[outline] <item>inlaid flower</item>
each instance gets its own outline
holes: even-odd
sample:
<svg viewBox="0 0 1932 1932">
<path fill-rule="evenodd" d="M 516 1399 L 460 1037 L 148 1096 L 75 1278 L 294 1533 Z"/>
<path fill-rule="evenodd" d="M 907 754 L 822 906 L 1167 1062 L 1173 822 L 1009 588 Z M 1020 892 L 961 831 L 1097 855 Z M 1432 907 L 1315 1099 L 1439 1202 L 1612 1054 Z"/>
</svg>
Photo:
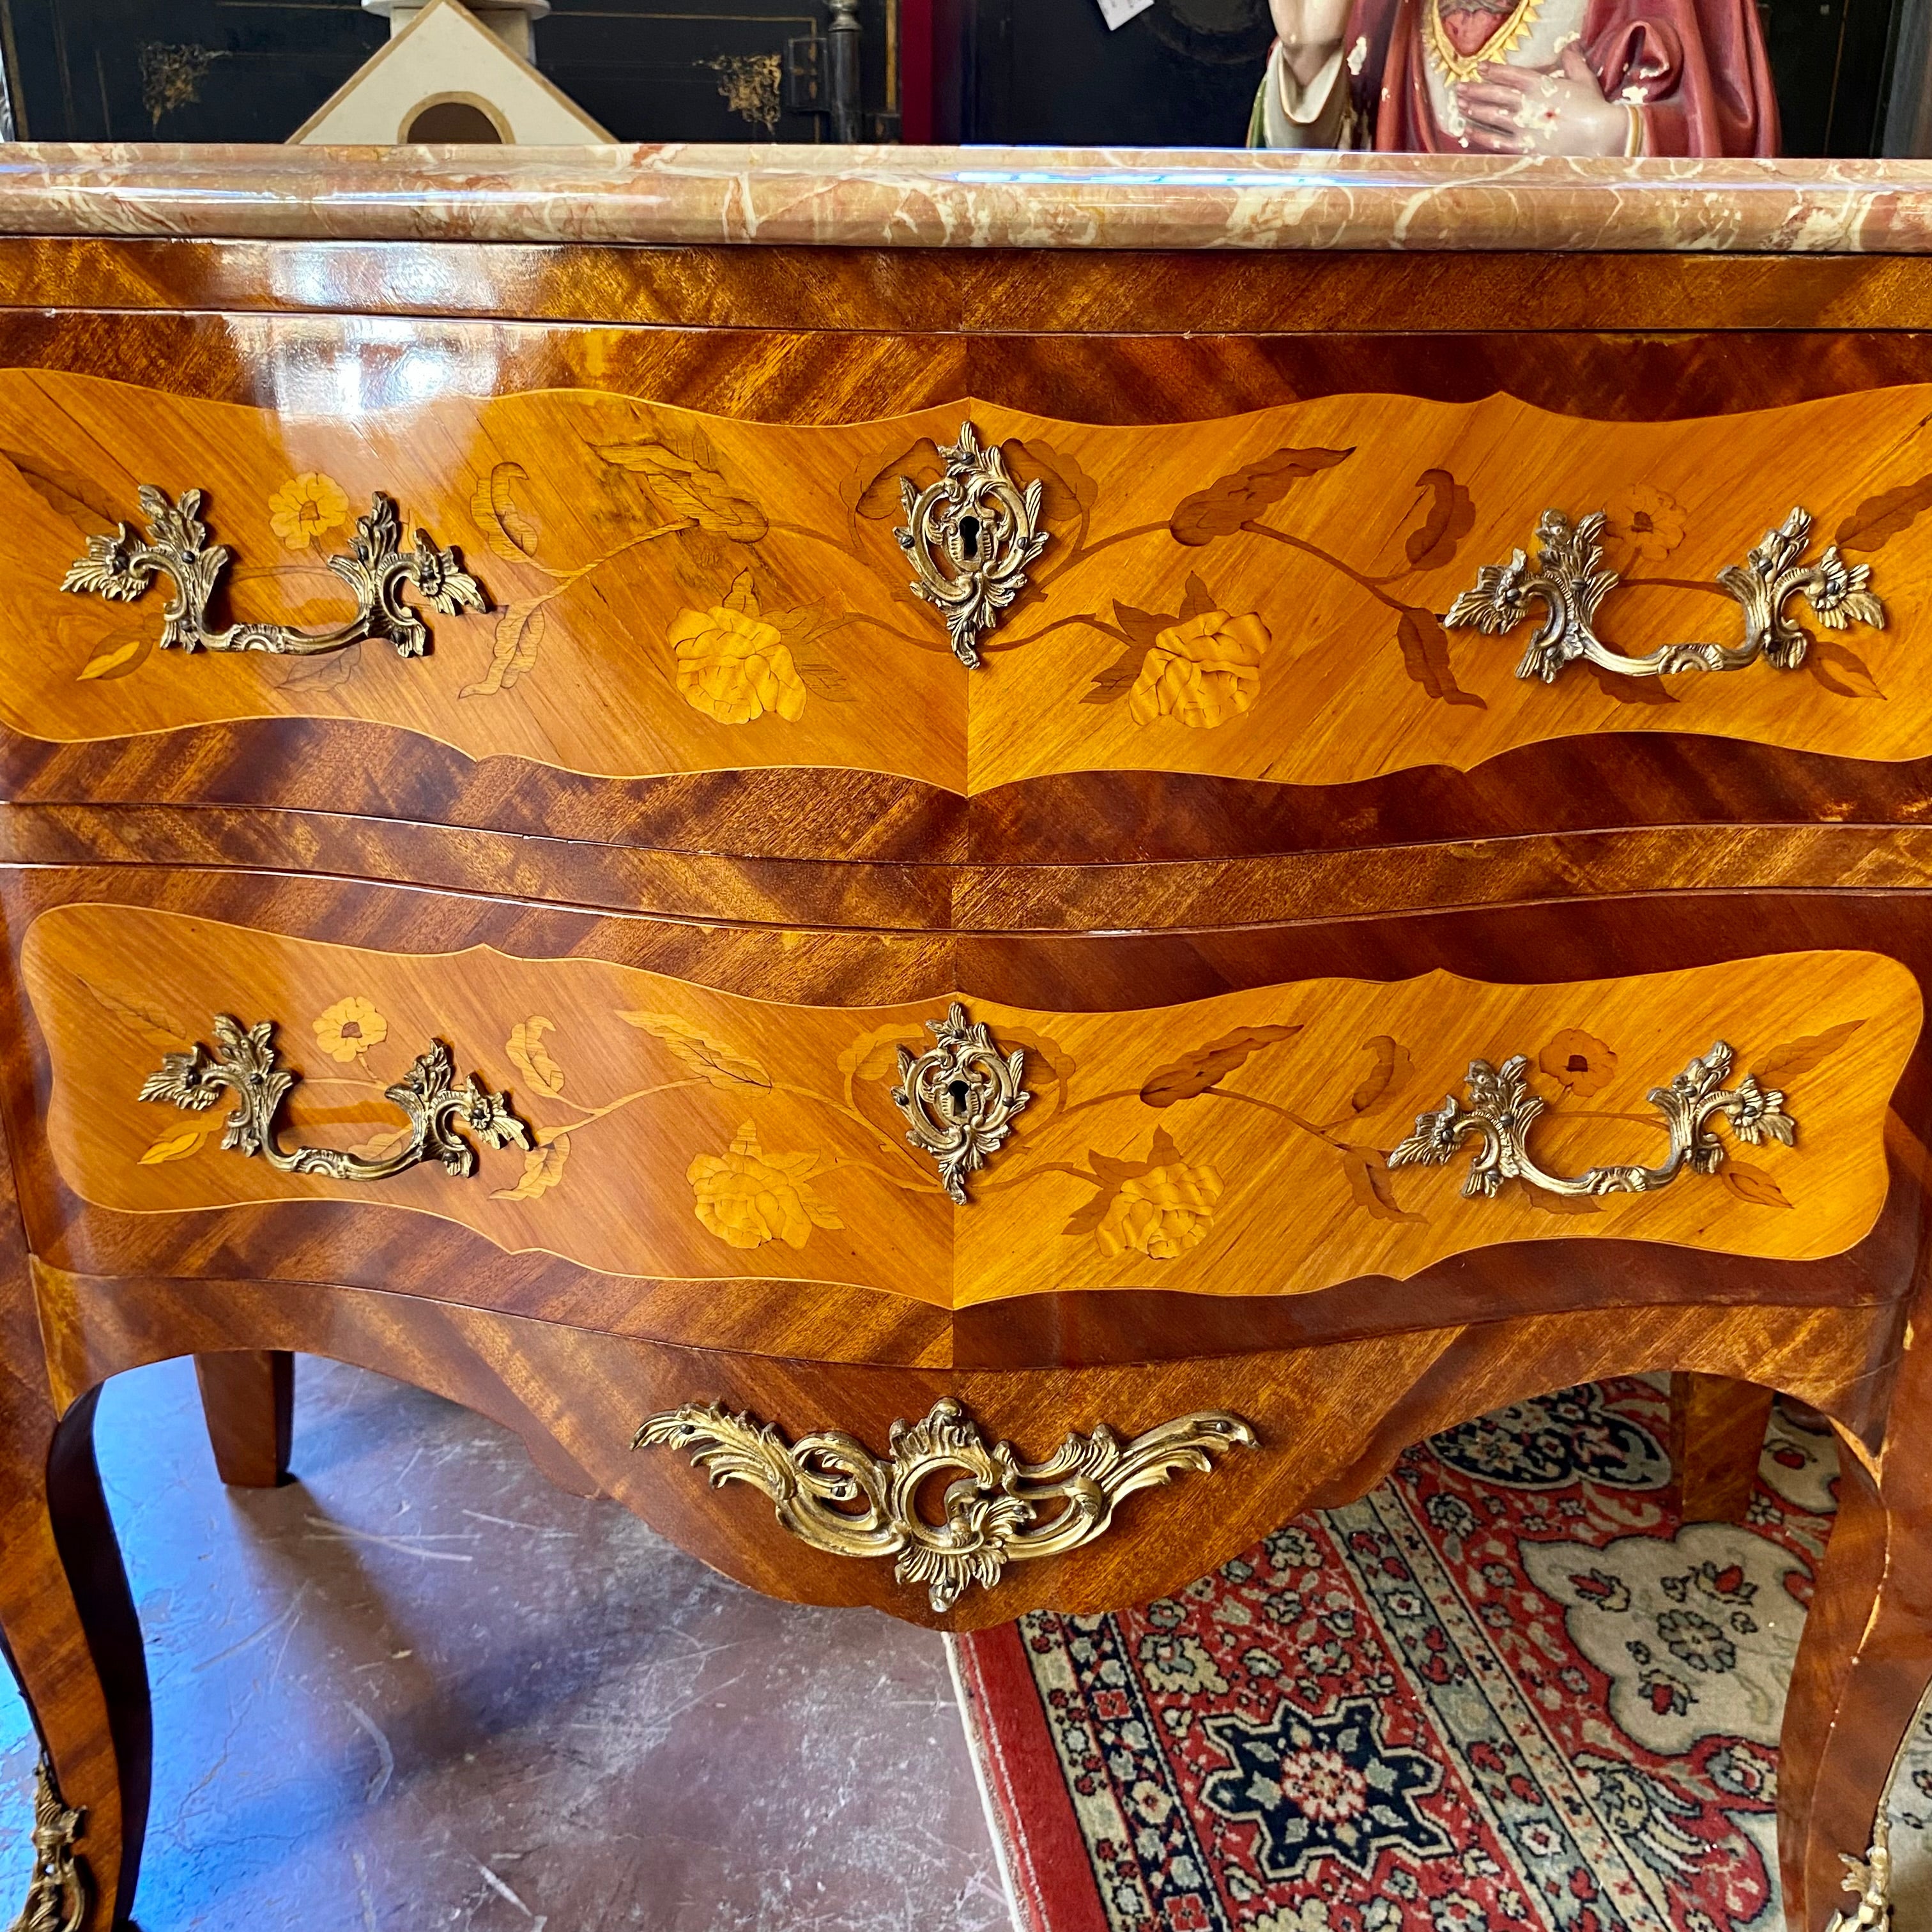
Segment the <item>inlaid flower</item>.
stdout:
<svg viewBox="0 0 1932 1932">
<path fill-rule="evenodd" d="M 1672 498 L 1652 486 L 1636 484 L 1611 496 L 1607 506 L 1604 532 L 1615 564 L 1623 568 L 1636 562 L 1660 562 L 1683 541 L 1685 529 L 1684 513 Z"/>
<path fill-rule="evenodd" d="M 304 472 L 290 479 L 268 498 L 272 528 L 276 536 L 291 550 L 300 550 L 347 524 L 350 507 L 347 495 L 332 478 L 321 472 Z"/>
<path fill-rule="evenodd" d="M 790 721 L 802 716 L 807 692 L 778 628 L 761 618 L 719 604 L 703 612 L 688 609 L 678 614 L 668 634 L 676 655 L 676 681 L 679 691 L 693 708 L 723 724 L 744 724 L 771 711 Z"/>
<path fill-rule="evenodd" d="M 796 1249 L 803 1247 L 813 1226 L 838 1229 L 844 1225 L 835 1210 L 818 1197 L 808 1184 L 822 1163 L 814 1151 L 767 1154 L 760 1145 L 754 1122 L 742 1123 L 726 1155 L 696 1156 L 686 1172 L 694 1192 L 697 1217 L 708 1230 L 735 1248 L 752 1249 L 778 1239 Z"/>
<path fill-rule="evenodd" d="M 347 1064 L 386 1040 L 388 1029 L 387 1021 L 370 1000 L 358 996 L 350 996 L 332 1006 L 311 1023 L 320 1049 L 338 1062 Z"/>
<path fill-rule="evenodd" d="M 1223 1183 L 1213 1167 L 1190 1166 L 1177 1162 L 1121 1181 L 1094 1234 L 1101 1252 L 1112 1257 L 1131 1249 L 1156 1260 L 1171 1260 L 1205 1239 Z"/>
<path fill-rule="evenodd" d="M 1130 710 L 1136 722 L 1144 726 L 1162 717 L 1172 717 L 1190 728 L 1213 728 L 1250 708 L 1259 692 L 1261 658 L 1270 639 L 1258 614 L 1234 615 L 1210 609 L 1160 632 L 1148 649 L 1130 696 Z"/>
</svg>

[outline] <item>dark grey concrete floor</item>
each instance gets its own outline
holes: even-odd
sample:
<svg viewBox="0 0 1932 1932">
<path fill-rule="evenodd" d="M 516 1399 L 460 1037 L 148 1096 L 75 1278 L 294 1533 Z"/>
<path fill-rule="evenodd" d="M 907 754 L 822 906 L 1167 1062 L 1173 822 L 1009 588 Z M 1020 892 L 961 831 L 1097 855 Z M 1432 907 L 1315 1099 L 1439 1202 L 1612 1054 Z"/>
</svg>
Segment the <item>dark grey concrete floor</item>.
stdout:
<svg viewBox="0 0 1932 1932">
<path fill-rule="evenodd" d="M 158 1733 L 154 1808 L 136 1914 L 144 1932 L 1006 1932 L 1010 1923 L 940 1639 L 869 1612 L 810 1610 L 761 1599 L 676 1552 L 622 1510 L 551 1490 L 514 1438 L 463 1409 L 373 1375 L 304 1358 L 298 1365 L 294 1484 L 273 1492 L 226 1490 L 214 1475 L 188 1363 L 146 1369 L 110 1383 L 100 1408 L 100 1462 L 147 1638 Z M 23 1708 L 0 1670 L 0 1921 L 24 1894 L 32 1750 Z"/>
</svg>

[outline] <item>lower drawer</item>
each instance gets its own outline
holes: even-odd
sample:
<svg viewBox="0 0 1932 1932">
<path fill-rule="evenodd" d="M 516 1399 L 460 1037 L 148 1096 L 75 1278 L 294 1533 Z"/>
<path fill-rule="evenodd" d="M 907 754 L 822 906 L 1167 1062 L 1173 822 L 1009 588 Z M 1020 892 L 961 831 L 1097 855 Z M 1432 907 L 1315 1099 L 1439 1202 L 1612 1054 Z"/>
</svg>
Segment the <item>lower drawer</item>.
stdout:
<svg viewBox="0 0 1932 1932">
<path fill-rule="evenodd" d="M 1037 1011 L 957 995 L 988 1048 L 946 1040 L 947 995 L 887 1007 L 782 1005 L 592 958 L 524 958 L 489 949 L 410 954 L 340 945 L 133 904 L 72 903 L 41 912 L 25 934 L 20 970 L 51 1070 L 44 1134 L 58 1175 L 81 1201 L 120 1214 L 189 1216 L 243 1204 L 320 1199 L 378 1202 L 455 1222 L 508 1252 L 542 1251 L 615 1276 L 847 1285 L 949 1308 L 1049 1292 L 1139 1288 L 1226 1297 L 1303 1294 L 1369 1275 L 1406 1279 L 1450 1255 L 1505 1242 L 1620 1238 L 1771 1259 L 1814 1260 L 1844 1252 L 1872 1228 L 1886 1197 L 1887 1104 L 1918 1036 L 1922 1006 L 1912 974 L 1879 952 L 1800 951 L 1648 975 L 1540 985 L 1486 983 L 1438 970 L 1393 982 L 1310 978 L 1138 1011 Z"/>
</svg>

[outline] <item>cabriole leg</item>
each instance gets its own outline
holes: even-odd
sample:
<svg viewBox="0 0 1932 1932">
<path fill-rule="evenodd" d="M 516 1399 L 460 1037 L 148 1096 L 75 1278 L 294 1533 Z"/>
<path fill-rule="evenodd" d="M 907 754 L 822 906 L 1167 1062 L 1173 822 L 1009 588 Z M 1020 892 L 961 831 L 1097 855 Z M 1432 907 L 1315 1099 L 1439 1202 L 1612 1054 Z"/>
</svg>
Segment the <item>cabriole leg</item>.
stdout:
<svg viewBox="0 0 1932 1932">
<path fill-rule="evenodd" d="M 1932 1418 L 1932 1337 L 1922 1334 L 1906 1353 L 1892 1394 L 1882 1450 L 1875 1456 L 1841 1426 L 1838 1515 L 1796 1663 L 1780 1742 L 1780 1852 L 1789 1932 L 1822 1932 L 1842 1912 L 1844 1925 L 1887 1923 L 1882 1831 L 1877 1822 L 1894 1758 L 1932 1676 L 1932 1460 L 1924 1451 Z"/>
</svg>

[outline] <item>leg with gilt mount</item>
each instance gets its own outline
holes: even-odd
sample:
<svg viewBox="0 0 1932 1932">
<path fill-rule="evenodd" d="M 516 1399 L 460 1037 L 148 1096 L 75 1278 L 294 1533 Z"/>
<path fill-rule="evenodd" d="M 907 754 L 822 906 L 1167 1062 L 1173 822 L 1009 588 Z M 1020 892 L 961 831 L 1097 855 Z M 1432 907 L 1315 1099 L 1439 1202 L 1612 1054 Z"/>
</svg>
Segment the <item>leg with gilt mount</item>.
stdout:
<svg viewBox="0 0 1932 1932">
<path fill-rule="evenodd" d="M 140 1632 L 95 1466 L 92 1432 L 97 1394 L 91 1392 L 59 1417 L 45 1369 L 41 1322 L 7 1160 L 0 1151 L 0 1646 L 23 1692 L 42 1748 L 33 1829 L 35 1863 L 12 1932 L 107 1932 L 129 1916 L 146 1823 L 151 1762 L 151 1715 Z"/>
<path fill-rule="evenodd" d="M 1795 1665 L 1780 1742 L 1780 1852 L 1789 1932 L 1822 1932 L 1890 1926 L 1889 1859 L 1882 1813 L 1895 1756 L 1932 1676 L 1932 1462 L 1924 1454 L 1932 1415 L 1932 1292 L 1920 1290 L 1911 1322 L 1901 1323 L 1903 1353 L 1880 1420 L 1858 1433 L 1834 1420 L 1840 1456 L 1838 1514 Z"/>
</svg>

